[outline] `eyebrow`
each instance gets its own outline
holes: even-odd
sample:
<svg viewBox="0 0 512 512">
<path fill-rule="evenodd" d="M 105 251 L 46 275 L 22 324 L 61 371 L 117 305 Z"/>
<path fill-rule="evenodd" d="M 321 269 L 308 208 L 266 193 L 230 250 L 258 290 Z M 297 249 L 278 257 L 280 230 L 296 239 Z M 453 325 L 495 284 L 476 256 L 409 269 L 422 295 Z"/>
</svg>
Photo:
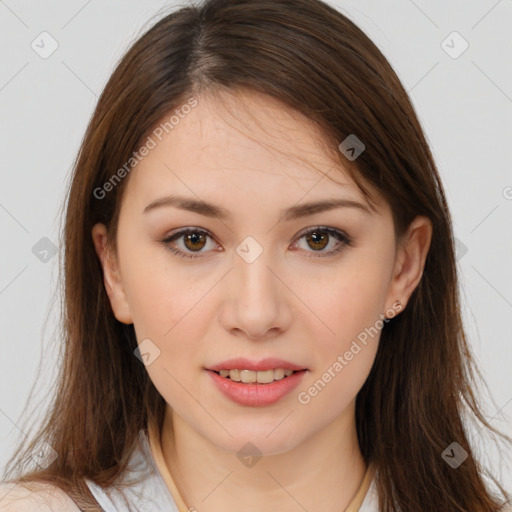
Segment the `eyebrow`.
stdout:
<svg viewBox="0 0 512 512">
<path fill-rule="evenodd" d="M 231 218 L 230 212 L 224 208 L 206 201 L 177 195 L 172 195 L 160 198 L 152 202 L 144 208 L 143 213 L 145 214 L 157 208 L 170 206 L 200 214 L 208 217 L 226 220 Z M 330 210 L 338 208 L 355 208 L 368 214 L 372 213 L 369 207 L 357 201 L 339 198 L 340 199 L 328 199 L 295 205 L 280 212 L 279 220 L 284 221 L 289 221 Z"/>
</svg>

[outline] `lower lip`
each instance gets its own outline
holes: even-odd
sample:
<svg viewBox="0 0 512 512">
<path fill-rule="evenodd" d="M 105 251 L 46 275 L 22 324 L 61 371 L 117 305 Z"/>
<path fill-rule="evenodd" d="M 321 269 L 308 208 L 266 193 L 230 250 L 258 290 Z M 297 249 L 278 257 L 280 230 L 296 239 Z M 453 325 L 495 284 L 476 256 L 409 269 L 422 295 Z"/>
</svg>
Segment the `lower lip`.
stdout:
<svg viewBox="0 0 512 512">
<path fill-rule="evenodd" d="M 228 378 L 222 377 L 213 371 L 207 370 L 219 390 L 227 397 L 236 403 L 241 405 L 257 407 L 270 405 L 277 402 L 297 387 L 307 370 L 298 371 L 287 377 L 277 381 L 267 384 L 253 383 L 255 384 L 247 384 L 234 381 Z"/>
</svg>

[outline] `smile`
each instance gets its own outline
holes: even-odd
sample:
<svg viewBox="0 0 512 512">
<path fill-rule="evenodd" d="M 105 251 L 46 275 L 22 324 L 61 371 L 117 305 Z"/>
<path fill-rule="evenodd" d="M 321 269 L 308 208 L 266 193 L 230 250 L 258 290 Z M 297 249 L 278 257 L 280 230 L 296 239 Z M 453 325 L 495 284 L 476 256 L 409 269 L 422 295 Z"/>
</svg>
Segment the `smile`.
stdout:
<svg viewBox="0 0 512 512">
<path fill-rule="evenodd" d="M 254 407 L 259 407 L 268 406 L 276 403 L 292 392 L 300 383 L 308 370 L 284 370 L 279 368 L 264 371 L 244 370 L 233 369 L 233 370 L 206 370 L 211 377 L 215 386 L 226 398 L 240 405 Z M 266 380 L 266 382 L 261 382 L 253 379 L 258 379 L 258 374 L 262 375 L 261 379 Z M 232 371 L 234 376 L 240 379 L 238 381 L 231 377 Z M 275 379 L 277 373 L 278 378 L 283 373 L 283 378 Z M 229 374 L 221 377 L 221 371 L 224 374 Z"/>
<path fill-rule="evenodd" d="M 230 379 L 237 382 L 266 384 L 289 377 L 295 371 L 288 369 L 277 368 L 262 371 L 258 371 L 243 369 L 219 370 L 221 371 L 215 372 L 222 377 Z"/>
</svg>

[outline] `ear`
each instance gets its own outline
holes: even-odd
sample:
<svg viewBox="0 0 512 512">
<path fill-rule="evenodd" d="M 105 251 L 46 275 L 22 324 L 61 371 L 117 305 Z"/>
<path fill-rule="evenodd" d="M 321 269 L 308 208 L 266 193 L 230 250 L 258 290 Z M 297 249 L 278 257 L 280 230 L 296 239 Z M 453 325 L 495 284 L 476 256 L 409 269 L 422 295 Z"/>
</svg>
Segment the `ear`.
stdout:
<svg viewBox="0 0 512 512">
<path fill-rule="evenodd" d="M 399 239 L 395 266 L 387 297 L 387 307 L 391 309 L 391 304 L 395 303 L 398 299 L 402 304 L 400 311 L 404 309 L 410 297 L 419 283 L 423 274 L 426 259 L 431 242 L 433 229 L 431 221 L 427 217 L 421 216 L 417 216 L 411 223 L 406 233 Z"/>
<path fill-rule="evenodd" d="M 123 323 L 128 324 L 133 323 L 131 312 L 123 285 L 120 271 L 115 257 L 107 244 L 107 230 L 105 225 L 101 223 L 96 223 L 92 230 L 92 236 L 96 252 L 100 261 L 103 271 L 103 281 L 112 309 L 117 320 Z"/>
</svg>

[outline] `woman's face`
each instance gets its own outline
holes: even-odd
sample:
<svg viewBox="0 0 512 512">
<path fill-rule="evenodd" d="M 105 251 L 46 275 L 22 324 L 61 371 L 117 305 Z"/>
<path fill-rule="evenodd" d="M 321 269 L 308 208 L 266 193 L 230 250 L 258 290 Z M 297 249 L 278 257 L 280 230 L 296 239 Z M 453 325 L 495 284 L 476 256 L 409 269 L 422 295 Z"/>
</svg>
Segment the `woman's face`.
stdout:
<svg viewBox="0 0 512 512">
<path fill-rule="evenodd" d="M 399 311 L 392 306 L 398 298 L 404 306 L 420 278 L 427 246 L 421 247 L 421 236 L 408 252 L 395 242 L 391 210 L 381 201 L 378 213 L 372 212 L 360 191 L 322 146 L 312 123 L 266 96 L 239 92 L 236 105 L 233 97 L 225 95 L 223 105 L 206 96 L 195 97 L 199 103 L 160 139 L 152 135 L 156 145 L 130 173 L 119 217 L 117 255 L 104 259 L 105 226 L 95 225 L 93 236 L 104 267 L 105 285 L 118 321 L 133 323 L 150 378 L 180 421 L 223 449 L 233 450 L 250 441 L 265 455 L 287 451 L 337 422 L 353 422 L 355 398 L 372 368 L 385 313 L 389 318 Z M 271 383 L 241 383 L 213 373 L 212 368 L 227 370 L 260 363 L 267 358 L 283 360 L 263 362 L 262 369 L 294 367 L 305 370 L 281 379 L 282 372 L 242 372 L 244 379 L 275 380 Z M 305 208 L 308 203 L 346 200 L 345 206 Z M 245 358 L 250 362 L 229 364 L 232 358 Z"/>
</svg>

